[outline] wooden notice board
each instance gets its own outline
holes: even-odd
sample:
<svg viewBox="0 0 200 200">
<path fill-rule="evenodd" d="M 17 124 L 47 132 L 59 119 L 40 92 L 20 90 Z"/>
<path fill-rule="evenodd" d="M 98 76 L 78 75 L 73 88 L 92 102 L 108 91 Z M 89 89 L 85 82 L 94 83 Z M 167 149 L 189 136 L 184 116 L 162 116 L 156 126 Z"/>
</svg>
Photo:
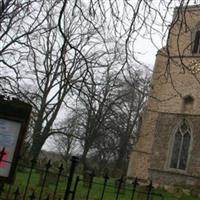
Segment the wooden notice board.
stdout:
<svg viewBox="0 0 200 200">
<path fill-rule="evenodd" d="M 31 111 L 31 106 L 28 104 L 16 99 L 11 99 L 5 98 L 2 96 L 0 96 L 0 150 L 1 152 L 4 147 L 4 152 L 2 158 L 0 162 L 0 180 L 1 182 L 12 183 L 14 180 L 17 163 L 19 159 L 20 150 L 23 143 L 24 138 L 28 125 L 30 115 Z"/>
</svg>

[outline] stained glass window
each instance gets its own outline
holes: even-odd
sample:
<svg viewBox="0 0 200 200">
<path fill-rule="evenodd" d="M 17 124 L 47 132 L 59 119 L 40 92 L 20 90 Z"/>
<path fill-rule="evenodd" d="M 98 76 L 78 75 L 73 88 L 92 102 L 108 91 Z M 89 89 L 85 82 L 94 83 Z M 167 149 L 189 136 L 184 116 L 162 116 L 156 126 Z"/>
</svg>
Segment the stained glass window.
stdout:
<svg viewBox="0 0 200 200">
<path fill-rule="evenodd" d="M 185 119 L 184 119 L 178 128 L 174 136 L 174 138 L 172 152 L 170 166 L 170 168 L 174 168 L 184 170 L 186 169 L 188 158 L 190 144 L 191 138 L 190 132 L 190 128 L 188 124 Z"/>
</svg>

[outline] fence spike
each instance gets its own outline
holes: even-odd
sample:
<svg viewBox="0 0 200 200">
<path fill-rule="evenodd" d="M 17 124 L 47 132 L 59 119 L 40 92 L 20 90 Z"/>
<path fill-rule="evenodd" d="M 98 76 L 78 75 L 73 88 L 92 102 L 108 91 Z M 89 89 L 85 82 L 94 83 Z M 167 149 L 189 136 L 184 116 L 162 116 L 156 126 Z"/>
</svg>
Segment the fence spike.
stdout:
<svg viewBox="0 0 200 200">
<path fill-rule="evenodd" d="M 35 200 L 36 196 L 35 195 L 35 191 L 33 191 L 31 195 L 29 197 L 30 200 Z"/>
<path fill-rule="evenodd" d="M 12 185 L 9 185 L 8 190 L 6 196 L 6 200 L 10 199 L 9 196 L 11 191 Z"/>
<path fill-rule="evenodd" d="M 108 172 L 106 172 L 103 177 L 105 179 L 103 180 L 108 180 L 109 178 Z"/>
<path fill-rule="evenodd" d="M 64 198 L 64 200 L 68 200 L 70 192 L 71 192 L 70 189 L 71 191 L 71 186 L 75 171 L 75 169 L 79 161 L 79 158 L 75 156 L 72 156 L 71 161 L 70 171 L 68 179 L 66 188 Z"/>
<path fill-rule="evenodd" d="M 73 191 L 71 200 L 74 200 L 75 198 L 75 196 L 78 184 L 80 180 L 79 176 L 77 176 L 76 179 Z"/>
<path fill-rule="evenodd" d="M 151 193 L 153 188 L 151 179 L 150 182 L 148 186 L 146 187 L 148 187 L 147 196 L 147 200 L 150 200 L 151 198 Z"/>
<path fill-rule="evenodd" d="M 59 169 L 59 173 L 62 173 L 63 169 L 64 171 L 63 163 L 61 163 L 61 165 L 57 168 Z"/>
<path fill-rule="evenodd" d="M 136 177 L 134 181 L 132 183 L 134 188 L 136 188 L 138 184 L 138 178 Z"/>
<path fill-rule="evenodd" d="M 4 183 L 2 182 L 0 182 L 0 197 L 1 195 L 4 191 Z"/>
<path fill-rule="evenodd" d="M 131 196 L 131 200 L 133 200 L 135 195 L 136 188 L 138 184 L 138 181 L 137 176 L 133 182 L 132 181 L 133 186 L 132 195 Z"/>
<path fill-rule="evenodd" d="M 103 200 L 104 195 L 107 184 L 107 182 L 109 179 L 108 172 L 106 172 L 104 176 L 104 181 L 103 188 L 100 200 Z"/>
<path fill-rule="evenodd" d="M 43 193 L 43 192 L 45 185 L 46 181 L 49 171 L 50 167 L 52 166 L 51 161 L 50 159 L 46 165 L 45 164 L 46 168 L 44 173 L 44 177 L 42 183 L 40 192 L 39 196 L 39 200 L 41 200 Z"/>
<path fill-rule="evenodd" d="M 50 198 L 50 194 L 48 194 L 48 196 L 43 200 L 49 200 Z"/>
<path fill-rule="evenodd" d="M 93 179 L 95 175 L 94 170 L 92 170 L 90 174 L 89 172 L 90 179 L 89 182 L 88 189 L 86 197 L 86 200 L 90 199 L 89 198 L 90 192 L 92 188 L 93 180 Z"/>
<path fill-rule="evenodd" d="M 51 160 L 48 160 L 48 163 L 44 166 L 46 166 L 46 170 L 50 170 L 48 169 L 51 168 L 52 164 L 51 165 Z"/>
<path fill-rule="evenodd" d="M 13 194 L 14 194 L 14 200 L 18 200 L 17 199 L 20 194 L 19 187 L 17 187 L 17 188 Z"/>
<path fill-rule="evenodd" d="M 23 196 L 23 200 L 27 199 L 26 198 L 27 193 L 29 186 L 32 174 L 35 164 L 36 166 L 36 161 L 37 160 L 33 159 L 31 161 L 31 167 L 29 172 L 28 177 L 26 184 L 26 185 Z"/>
<path fill-rule="evenodd" d="M 120 192 L 122 185 L 124 182 L 124 177 L 122 176 L 117 180 L 118 182 L 117 189 L 116 200 L 118 200 Z"/>
<path fill-rule="evenodd" d="M 34 157 L 31 161 L 31 167 L 34 167 L 35 166 L 37 162 L 35 158 Z"/>
<path fill-rule="evenodd" d="M 62 162 L 61 164 L 58 168 L 58 173 L 55 187 L 53 197 L 52 199 L 54 200 L 56 195 L 59 182 L 61 175 L 64 169 Z"/>
</svg>

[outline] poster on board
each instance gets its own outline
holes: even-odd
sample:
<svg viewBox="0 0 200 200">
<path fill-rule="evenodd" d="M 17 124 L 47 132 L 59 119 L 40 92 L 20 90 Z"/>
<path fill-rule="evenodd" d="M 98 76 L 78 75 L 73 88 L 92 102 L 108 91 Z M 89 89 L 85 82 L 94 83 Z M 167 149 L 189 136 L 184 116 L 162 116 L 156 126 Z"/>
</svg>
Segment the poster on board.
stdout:
<svg viewBox="0 0 200 200">
<path fill-rule="evenodd" d="M 21 127 L 21 123 L 19 122 L 9 120 L 0 118 L 0 152 L 4 147 L 5 149 L 5 153 L 2 159 L 2 161 L 0 161 L 0 176 L 3 177 L 8 177 L 11 169 L 12 163 L 14 156 L 15 151 L 17 144 L 17 142 L 19 135 Z"/>
</svg>

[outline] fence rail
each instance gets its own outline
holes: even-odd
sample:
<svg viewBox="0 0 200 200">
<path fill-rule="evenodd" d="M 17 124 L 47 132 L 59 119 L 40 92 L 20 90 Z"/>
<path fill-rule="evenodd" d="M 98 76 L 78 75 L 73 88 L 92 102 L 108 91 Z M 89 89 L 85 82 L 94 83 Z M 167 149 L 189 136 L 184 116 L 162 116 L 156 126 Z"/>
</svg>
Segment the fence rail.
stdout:
<svg viewBox="0 0 200 200">
<path fill-rule="evenodd" d="M 12 184 L 7 184 L 2 181 L 0 183 L 0 200 L 112 200 L 110 199 L 117 200 L 151 200 L 155 198 L 157 200 L 162 200 L 165 198 L 159 193 L 155 192 L 151 180 L 148 185 L 141 187 L 137 178 L 135 178 L 133 182 L 129 183 L 125 180 L 125 176 L 115 180 L 113 178 L 109 178 L 108 174 L 105 174 L 102 178 L 96 177 L 94 173 L 89 173 L 83 177 L 76 175 L 75 170 L 78 163 L 78 157 L 72 157 L 69 171 L 66 174 L 66 170 L 62 164 L 55 168 L 50 160 L 45 164 L 44 163 L 44 168 L 38 167 L 36 161 L 32 160 L 29 165 L 22 163 L 18 164 L 18 170 L 16 174 L 15 182 Z M 13 163 L 7 161 L 3 159 L 5 154 L 5 147 L 0 152 L 0 172 L 1 170 L 1 166 L 5 167 Z"/>
</svg>

